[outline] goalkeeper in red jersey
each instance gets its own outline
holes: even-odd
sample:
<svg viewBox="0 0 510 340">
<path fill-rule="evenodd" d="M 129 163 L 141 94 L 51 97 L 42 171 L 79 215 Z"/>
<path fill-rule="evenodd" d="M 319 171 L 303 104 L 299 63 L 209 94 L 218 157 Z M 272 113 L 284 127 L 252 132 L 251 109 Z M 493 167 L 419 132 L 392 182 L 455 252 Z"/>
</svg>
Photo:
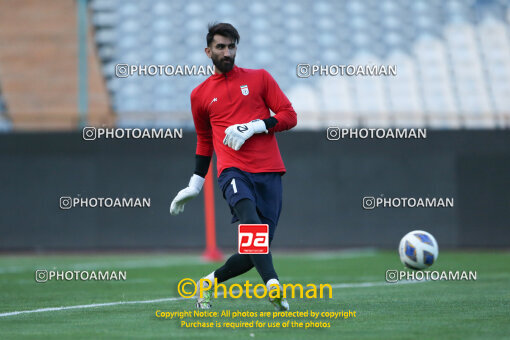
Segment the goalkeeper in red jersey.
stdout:
<svg viewBox="0 0 510 340">
<path fill-rule="evenodd" d="M 205 52 L 215 65 L 215 73 L 193 90 L 191 94 L 191 107 L 197 136 L 196 159 L 195 171 L 191 178 L 187 187 L 180 191 L 171 203 L 170 212 L 173 216 L 183 212 L 185 203 L 198 195 L 201 190 L 214 151 L 217 157 L 218 181 L 224 197 L 229 204 L 233 217 L 232 223 L 238 221 L 243 224 L 269 224 L 269 246 L 273 238 L 282 207 L 282 191 L 281 176 L 286 172 L 274 133 L 292 129 L 297 123 L 296 114 L 290 102 L 269 73 L 263 69 L 255 70 L 236 67 L 235 60 L 237 45 L 240 39 L 237 29 L 227 23 L 219 23 L 209 27 Z M 267 254 L 233 254 L 225 264 L 205 277 L 212 282 L 216 279 L 220 283 L 244 273 L 255 267 L 268 289 L 282 289 L 273 265 L 271 251 Z M 197 308 L 206 309 L 211 307 L 212 290 L 208 289 L 197 302 Z M 278 298 L 269 298 L 278 310 L 289 310 L 288 303 L 281 293 Z M 270 110 L 274 112 L 274 116 L 270 115 Z"/>
</svg>

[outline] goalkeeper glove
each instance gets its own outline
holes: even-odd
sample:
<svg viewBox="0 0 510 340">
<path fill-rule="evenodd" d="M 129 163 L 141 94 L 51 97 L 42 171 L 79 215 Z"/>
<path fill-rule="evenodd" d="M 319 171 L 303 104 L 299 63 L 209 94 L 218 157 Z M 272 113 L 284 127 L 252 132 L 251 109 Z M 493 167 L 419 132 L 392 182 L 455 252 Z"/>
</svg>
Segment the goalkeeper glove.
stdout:
<svg viewBox="0 0 510 340">
<path fill-rule="evenodd" d="M 203 177 L 194 174 L 191 178 L 188 186 L 180 191 L 173 200 L 170 207 L 170 215 L 176 215 L 184 211 L 184 207 L 187 202 L 198 195 L 202 188 L 203 184 L 205 180 Z"/>
<path fill-rule="evenodd" d="M 223 144 L 237 151 L 240 149 L 245 142 L 247 140 L 255 134 L 264 132 L 267 133 L 266 125 L 264 121 L 257 119 L 245 124 L 236 124 L 229 127 L 224 131 L 226 135 L 224 139 Z"/>
</svg>

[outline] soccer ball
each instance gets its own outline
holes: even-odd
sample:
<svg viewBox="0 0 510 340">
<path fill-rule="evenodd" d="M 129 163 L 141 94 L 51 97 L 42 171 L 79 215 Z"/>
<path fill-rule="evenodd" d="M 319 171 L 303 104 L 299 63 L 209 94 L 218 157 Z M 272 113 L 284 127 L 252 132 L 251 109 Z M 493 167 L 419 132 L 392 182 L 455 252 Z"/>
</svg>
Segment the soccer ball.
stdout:
<svg viewBox="0 0 510 340">
<path fill-rule="evenodd" d="M 404 236 L 400 242 L 399 249 L 399 253 L 401 261 L 406 267 L 416 270 L 424 269 L 429 267 L 438 259 L 438 245 L 433 235 L 425 231 L 420 230 L 416 230 L 410 232 Z"/>
</svg>

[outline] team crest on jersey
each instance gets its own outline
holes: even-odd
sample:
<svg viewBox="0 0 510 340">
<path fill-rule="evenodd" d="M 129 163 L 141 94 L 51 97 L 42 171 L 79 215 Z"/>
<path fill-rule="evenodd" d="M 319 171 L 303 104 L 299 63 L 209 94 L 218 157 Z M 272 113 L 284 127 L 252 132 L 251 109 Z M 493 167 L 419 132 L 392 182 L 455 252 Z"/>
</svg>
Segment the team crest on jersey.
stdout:
<svg viewBox="0 0 510 340">
<path fill-rule="evenodd" d="M 247 96 L 249 94 L 249 90 L 247 85 L 244 85 L 240 86 L 242 94 L 245 96 Z"/>
</svg>

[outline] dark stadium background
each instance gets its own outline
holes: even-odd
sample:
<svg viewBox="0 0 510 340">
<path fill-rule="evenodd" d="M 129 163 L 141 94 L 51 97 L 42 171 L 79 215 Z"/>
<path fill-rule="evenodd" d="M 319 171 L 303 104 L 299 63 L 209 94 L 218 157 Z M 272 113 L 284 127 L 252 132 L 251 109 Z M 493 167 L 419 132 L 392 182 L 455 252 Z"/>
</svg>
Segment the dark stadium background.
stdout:
<svg viewBox="0 0 510 340">
<path fill-rule="evenodd" d="M 499 248 L 508 246 L 510 199 L 508 190 L 510 167 L 510 141 L 508 131 L 429 131 L 425 140 L 362 140 L 328 141 L 325 132 L 287 132 L 277 137 L 288 172 L 284 176 L 284 207 L 274 245 L 275 249 L 330 249 L 350 247 L 379 247 L 395 249 L 401 237 L 410 230 L 424 229 L 436 236 L 441 246 L 446 248 L 469 247 Z M 2 165 L 2 235 L 0 245 L 3 251 L 49 250 L 169 250 L 204 249 L 204 195 L 186 205 L 185 213 L 178 216 L 169 216 L 168 207 L 174 193 L 184 185 L 193 169 L 194 133 L 185 133 L 182 140 L 101 140 L 84 142 L 78 132 L 35 133 L 11 132 L 0 136 L 0 161 Z M 381 195 L 388 197 L 454 197 L 454 208 L 377 208 L 369 211 L 362 208 L 362 197 Z M 60 196 L 85 197 L 151 197 L 151 208 L 76 208 L 61 210 L 58 205 Z M 229 211 L 215 182 L 217 239 L 220 247 L 231 251 L 237 244 L 237 226 L 230 223 Z"/>
</svg>

